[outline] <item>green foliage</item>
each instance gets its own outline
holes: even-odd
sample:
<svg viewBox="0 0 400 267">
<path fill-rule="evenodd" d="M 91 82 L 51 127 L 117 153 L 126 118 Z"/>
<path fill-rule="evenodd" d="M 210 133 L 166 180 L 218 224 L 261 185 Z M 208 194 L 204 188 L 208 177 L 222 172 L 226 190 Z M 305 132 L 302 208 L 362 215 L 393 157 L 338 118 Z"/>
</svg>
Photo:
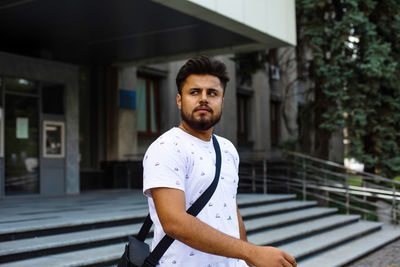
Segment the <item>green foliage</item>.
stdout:
<svg viewBox="0 0 400 267">
<path fill-rule="evenodd" d="M 400 176 L 397 176 L 392 179 L 399 182 L 400 182 Z M 397 190 L 400 189 L 400 185 L 397 185 L 396 183 L 395 187 Z"/>
<path fill-rule="evenodd" d="M 265 68 L 265 65 L 268 60 L 268 56 L 265 51 L 258 51 L 254 52 L 246 53 L 241 53 L 235 54 L 234 58 L 232 58 L 236 63 L 239 70 L 238 74 L 239 84 L 244 85 L 251 85 L 251 75 L 255 73 L 258 70 Z"/>
<path fill-rule="evenodd" d="M 295 151 L 296 149 L 296 147 L 298 140 L 293 138 L 292 139 L 288 139 L 279 143 L 278 146 L 280 149 L 288 151 Z"/>
<path fill-rule="evenodd" d="M 350 177 L 348 181 L 349 185 L 354 186 L 362 186 L 363 178 L 361 177 Z"/>
<path fill-rule="evenodd" d="M 350 144 L 348 155 L 364 163 L 368 171 L 373 171 L 385 176 L 392 177 L 400 174 L 400 13 L 400 1 L 392 0 L 379 1 L 375 0 L 327 0 L 323 1 L 305 0 L 297 0 L 297 10 L 299 29 L 299 43 L 304 42 L 311 49 L 313 57 L 308 71 L 315 84 L 314 90 L 316 106 L 315 110 L 317 127 L 331 133 L 343 127 L 347 127 Z"/>
</svg>

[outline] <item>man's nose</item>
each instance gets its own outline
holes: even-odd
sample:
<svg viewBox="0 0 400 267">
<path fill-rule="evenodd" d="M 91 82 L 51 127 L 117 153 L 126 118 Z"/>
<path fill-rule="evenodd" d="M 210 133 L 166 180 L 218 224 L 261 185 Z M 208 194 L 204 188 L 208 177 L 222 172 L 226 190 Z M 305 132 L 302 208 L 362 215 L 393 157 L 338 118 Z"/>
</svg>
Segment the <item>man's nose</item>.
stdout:
<svg viewBox="0 0 400 267">
<path fill-rule="evenodd" d="M 207 90 L 203 90 L 201 93 L 201 97 L 200 102 L 208 102 L 208 100 L 207 97 L 208 99 Z"/>
</svg>

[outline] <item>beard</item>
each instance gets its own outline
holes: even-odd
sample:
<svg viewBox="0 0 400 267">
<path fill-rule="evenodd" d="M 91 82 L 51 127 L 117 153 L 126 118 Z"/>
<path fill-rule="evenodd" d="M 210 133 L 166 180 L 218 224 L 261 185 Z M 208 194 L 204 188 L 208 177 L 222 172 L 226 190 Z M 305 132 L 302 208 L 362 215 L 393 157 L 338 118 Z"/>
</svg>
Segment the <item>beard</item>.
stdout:
<svg viewBox="0 0 400 267">
<path fill-rule="evenodd" d="M 222 115 L 222 111 L 218 114 L 214 115 L 214 111 L 210 108 L 211 117 L 207 118 L 204 114 L 200 116 L 199 120 L 194 117 L 195 110 L 190 114 L 186 114 L 183 110 L 183 104 L 182 102 L 181 116 L 182 120 L 190 127 L 195 130 L 199 131 L 203 131 L 208 130 L 216 124 L 218 123 Z"/>
</svg>

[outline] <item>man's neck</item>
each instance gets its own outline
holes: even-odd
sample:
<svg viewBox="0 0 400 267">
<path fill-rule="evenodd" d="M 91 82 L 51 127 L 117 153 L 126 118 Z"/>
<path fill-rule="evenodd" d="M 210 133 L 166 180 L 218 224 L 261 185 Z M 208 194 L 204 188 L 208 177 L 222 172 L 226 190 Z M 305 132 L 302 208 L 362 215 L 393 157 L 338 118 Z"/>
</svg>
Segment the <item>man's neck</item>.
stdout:
<svg viewBox="0 0 400 267">
<path fill-rule="evenodd" d="M 198 138 L 204 141 L 209 141 L 211 140 L 211 136 L 213 131 L 213 127 L 210 128 L 210 129 L 202 131 L 192 129 L 188 124 L 183 121 L 182 121 L 178 127 L 189 134 Z"/>
</svg>

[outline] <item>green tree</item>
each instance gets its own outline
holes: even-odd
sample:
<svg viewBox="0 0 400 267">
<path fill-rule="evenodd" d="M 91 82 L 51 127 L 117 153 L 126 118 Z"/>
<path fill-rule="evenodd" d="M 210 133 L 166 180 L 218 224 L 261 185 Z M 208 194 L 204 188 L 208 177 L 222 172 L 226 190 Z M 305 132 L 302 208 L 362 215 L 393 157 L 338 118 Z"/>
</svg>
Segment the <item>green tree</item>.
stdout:
<svg viewBox="0 0 400 267">
<path fill-rule="evenodd" d="M 384 175 L 393 177 L 396 173 L 400 173 L 400 71 L 400 35 L 400 1 L 396 0 L 375 1 L 371 0 L 327 0 L 323 1 L 303 0 L 297 0 L 297 15 L 299 47 L 308 47 L 312 52 L 312 59 L 308 67 L 309 78 L 314 82 L 313 92 L 315 100 L 310 102 L 314 114 L 315 130 L 315 155 L 324 158 L 328 157 L 329 140 L 333 132 L 337 131 L 343 127 L 347 128 L 350 147 L 348 156 L 356 158 L 365 164 L 368 171 L 377 171 Z M 304 62 L 304 57 L 299 57 L 300 61 Z"/>
</svg>

